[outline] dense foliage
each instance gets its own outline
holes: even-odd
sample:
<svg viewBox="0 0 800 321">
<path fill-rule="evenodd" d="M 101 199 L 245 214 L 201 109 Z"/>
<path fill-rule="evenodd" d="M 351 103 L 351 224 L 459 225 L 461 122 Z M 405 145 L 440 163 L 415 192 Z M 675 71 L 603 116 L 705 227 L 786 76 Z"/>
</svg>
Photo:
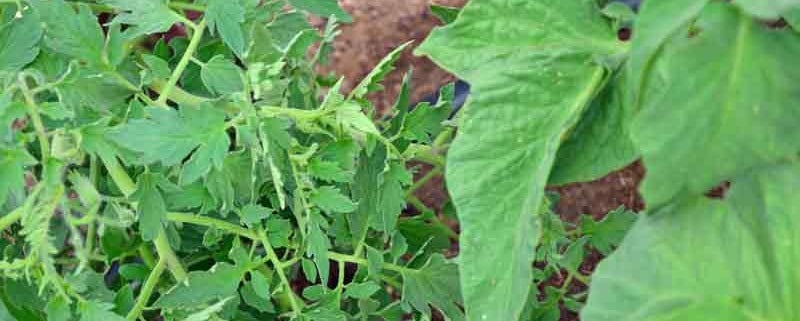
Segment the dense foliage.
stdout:
<svg viewBox="0 0 800 321">
<path fill-rule="evenodd" d="M 641 158 L 648 172 L 640 189 L 647 207 L 616 252 L 601 264 L 591 279 L 589 296 L 581 315 L 583 321 L 628 320 L 797 320 L 800 316 L 800 276 L 795 267 L 800 261 L 800 207 L 794 194 L 800 187 L 800 132 L 797 102 L 800 97 L 800 70 L 795 66 L 800 53 L 800 36 L 790 28 L 799 22 L 800 0 L 767 1 L 645 0 L 638 15 L 620 4 L 591 0 L 471 0 L 451 24 L 434 32 L 418 51 L 472 84 L 475 94 L 459 119 L 459 132 L 447 159 L 447 183 L 461 223 L 459 269 L 466 313 L 468 320 L 541 320 L 531 308 L 541 298 L 531 285 L 538 280 L 531 264 L 549 232 L 542 212 L 545 185 L 592 180 Z M 718 185 L 723 191 L 731 184 L 722 199 L 712 199 L 705 194 Z M 619 29 L 632 27 L 633 39 L 629 42 L 618 37 Z"/>
<path fill-rule="evenodd" d="M 411 180 L 419 162 L 428 162 L 440 169 L 452 129 L 443 125 L 452 109 L 453 86 L 443 88 L 438 104 L 422 103 L 409 112 L 409 83 L 398 98 L 395 116 L 380 116 L 365 97 L 376 90 L 405 46 L 398 48 L 348 93 L 342 93 L 342 79 L 314 72 L 327 58 L 339 21 L 351 20 L 333 1 L 210 0 L 193 2 L 150 0 L 107 0 L 99 1 L 27 0 L 0 2 L 0 249 L 0 320 L 34 321 L 203 320 L 399 320 L 405 317 L 430 318 L 432 306 L 458 319 L 461 314 L 457 266 L 440 253 L 449 246 L 453 231 L 414 199 L 413 192 L 432 176 Z M 322 32 L 308 24 L 308 13 L 328 18 Z M 408 198 L 423 215 L 400 218 Z"/>
</svg>

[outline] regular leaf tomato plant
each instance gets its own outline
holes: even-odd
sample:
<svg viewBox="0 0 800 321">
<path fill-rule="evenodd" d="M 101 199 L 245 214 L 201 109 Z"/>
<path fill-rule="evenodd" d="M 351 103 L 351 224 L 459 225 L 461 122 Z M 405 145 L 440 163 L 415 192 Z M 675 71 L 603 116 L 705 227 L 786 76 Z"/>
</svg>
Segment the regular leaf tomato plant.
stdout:
<svg viewBox="0 0 800 321">
<path fill-rule="evenodd" d="M 352 320 L 430 318 L 434 307 L 453 320 L 463 319 L 456 264 L 441 254 L 453 232 L 431 213 L 415 217 L 399 217 L 420 182 L 413 182 L 414 160 L 443 165 L 442 146 L 452 131 L 442 124 L 451 112 L 452 87 L 445 87 L 437 104 L 421 104 L 408 113 L 409 83 L 405 84 L 394 116 L 380 118 L 365 96 L 382 88 L 380 84 L 405 46 L 392 52 L 348 94 L 342 91 L 342 80 L 314 73 L 325 62 L 339 22 L 351 19 L 334 1 L 208 0 L 204 1 L 122 0 L 82 1 L 46 0 L 0 1 L 0 234 L 0 319 L 21 321 L 212 320 Z M 321 33 L 308 24 L 307 14 L 327 16 L 328 25 Z"/>
<path fill-rule="evenodd" d="M 797 305 L 800 282 L 795 266 L 800 259 L 797 198 L 791 194 L 800 187 L 798 110 L 800 35 L 791 28 L 800 10 L 799 1 L 644 1 L 638 16 L 606 0 L 530 1 L 473 0 L 462 10 L 454 22 L 435 31 L 417 51 L 472 84 L 473 96 L 459 119 L 459 130 L 447 159 L 447 184 L 461 222 L 459 273 L 468 320 L 541 320 L 530 307 L 539 300 L 531 289 L 537 275 L 531 272 L 539 239 L 546 242 L 548 233 L 543 202 L 545 185 L 594 180 L 641 157 L 647 172 L 640 190 L 647 207 L 617 251 L 601 264 L 589 283 L 588 300 L 581 313 L 582 320 L 797 320 L 800 316 Z M 723 199 L 710 199 L 705 194 L 715 186 L 731 184 Z M 619 28 L 632 26 L 633 38 L 630 42 L 618 38 Z"/>
</svg>

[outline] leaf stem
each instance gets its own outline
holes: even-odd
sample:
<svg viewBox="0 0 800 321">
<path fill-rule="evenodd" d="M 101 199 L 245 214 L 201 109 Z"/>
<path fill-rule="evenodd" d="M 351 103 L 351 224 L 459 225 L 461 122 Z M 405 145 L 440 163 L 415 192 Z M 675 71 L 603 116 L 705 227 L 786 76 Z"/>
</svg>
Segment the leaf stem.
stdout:
<svg viewBox="0 0 800 321">
<path fill-rule="evenodd" d="M 171 247 L 168 240 L 165 229 L 161 227 L 158 236 L 153 240 L 160 260 L 165 260 L 170 271 L 174 278 L 179 282 L 186 280 L 187 274 L 177 256 Z"/>
<path fill-rule="evenodd" d="M 255 240 L 259 239 L 258 235 L 252 231 L 225 221 L 204 216 L 182 213 L 171 212 L 167 214 L 167 219 L 175 222 L 188 223 L 211 227 L 234 234 L 250 239 Z"/>
<path fill-rule="evenodd" d="M 259 240 L 262 244 L 269 260 L 273 265 L 278 276 L 285 289 L 289 295 L 290 304 L 295 316 L 301 316 L 301 308 L 298 303 L 296 296 L 293 291 L 290 283 L 283 270 L 283 264 L 276 254 L 264 230 L 260 228 L 259 233 Z"/>
<path fill-rule="evenodd" d="M 146 280 L 140 292 L 136 302 L 131 311 L 127 314 L 126 319 L 128 321 L 136 321 L 140 316 L 151 296 L 153 291 L 165 269 L 167 264 L 166 260 L 164 258 L 160 258 Z"/>
<path fill-rule="evenodd" d="M 27 85 L 24 74 L 20 74 L 19 79 L 19 86 L 23 95 L 29 116 L 32 120 L 36 135 L 39 141 L 42 157 L 42 161 L 47 160 L 50 156 L 50 147 L 45 127 L 40 116 L 38 106 Z"/>
<path fill-rule="evenodd" d="M 346 262 L 353 263 L 366 266 L 369 262 L 365 259 L 352 255 L 345 254 L 333 252 L 327 252 L 330 259 L 340 262 Z M 401 273 L 417 272 L 417 270 L 390 263 L 384 262 L 383 265 L 384 269 Z"/>
<path fill-rule="evenodd" d="M 6 228 L 20 220 L 22 217 L 24 212 L 22 207 L 19 207 L 14 210 L 10 213 L 2 217 L 0 217 L 0 232 L 4 231 Z"/>
<path fill-rule="evenodd" d="M 426 184 L 432 179 L 442 174 L 443 170 L 443 166 L 437 165 L 427 173 L 421 178 L 414 183 L 408 190 L 406 194 L 408 196 L 413 195 L 418 189 L 423 187 Z"/>
<path fill-rule="evenodd" d="M 156 105 L 166 106 L 166 101 L 173 89 L 176 85 L 197 49 L 202 39 L 207 24 L 205 19 L 202 19 L 198 24 L 185 52 L 173 71 L 170 77 L 156 101 Z"/>
</svg>

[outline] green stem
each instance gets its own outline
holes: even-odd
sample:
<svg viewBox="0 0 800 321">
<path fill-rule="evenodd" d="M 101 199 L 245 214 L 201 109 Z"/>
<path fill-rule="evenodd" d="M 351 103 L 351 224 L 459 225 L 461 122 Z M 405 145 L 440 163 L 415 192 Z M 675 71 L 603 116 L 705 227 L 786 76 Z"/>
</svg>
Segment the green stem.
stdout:
<svg viewBox="0 0 800 321">
<path fill-rule="evenodd" d="M 27 85 L 24 75 L 20 75 L 19 80 L 19 85 L 23 95 L 29 116 L 33 123 L 37 138 L 38 138 L 39 142 L 43 161 L 47 160 L 50 155 L 50 147 L 46 132 L 46 128 L 43 124 L 39 111 L 38 106 Z"/>
<path fill-rule="evenodd" d="M 126 321 L 135 321 L 141 314 L 149 300 L 158 282 L 160 277 L 164 271 L 167 264 L 166 259 L 160 258 L 146 280 L 140 292 L 135 305 L 126 317 Z"/>
<path fill-rule="evenodd" d="M 4 231 L 6 228 L 20 220 L 22 217 L 24 212 L 22 207 L 21 207 L 14 210 L 10 213 L 2 217 L 0 217 L 0 232 Z"/>
<path fill-rule="evenodd" d="M 291 285 L 282 268 L 283 264 L 279 259 L 274 250 L 264 230 L 260 230 L 259 235 L 260 240 L 266 252 L 269 261 L 271 261 L 280 280 L 283 284 L 289 296 L 290 304 L 295 316 L 300 316 L 302 311 L 293 292 Z"/>
<path fill-rule="evenodd" d="M 442 166 L 436 166 L 432 169 L 421 178 L 414 183 L 408 190 L 406 195 L 413 195 L 418 189 L 423 187 L 426 184 L 433 178 L 442 174 L 443 170 Z"/>
<path fill-rule="evenodd" d="M 427 206 L 415 196 L 413 195 L 408 195 L 406 198 L 406 202 L 413 206 L 415 208 L 420 212 L 423 213 L 431 210 Z"/>
<path fill-rule="evenodd" d="M 179 282 L 186 280 L 187 274 L 177 256 L 170 246 L 166 233 L 163 227 L 162 227 L 159 232 L 158 236 L 153 240 L 160 260 L 165 260 L 170 271 L 174 278 Z"/>
<path fill-rule="evenodd" d="M 207 216 L 202 216 L 183 213 L 178 213 L 172 212 L 167 214 L 167 219 L 175 222 L 188 223 L 211 227 L 250 239 L 259 239 L 259 236 L 255 233 L 242 227 L 222 220 L 211 218 Z"/>
<path fill-rule="evenodd" d="M 156 102 L 159 105 L 166 106 L 166 101 L 170 94 L 170 93 L 176 85 L 198 47 L 201 41 L 207 24 L 205 19 L 202 19 L 197 26 L 185 52 L 173 71 L 168 81 Z"/>
<path fill-rule="evenodd" d="M 173 86 L 169 92 L 165 92 L 165 88 L 167 87 L 167 83 L 165 81 L 158 79 L 154 79 L 148 87 L 163 96 L 165 93 L 168 99 L 176 103 L 196 106 L 204 102 L 211 101 L 207 98 L 191 94 L 187 92 L 181 88 L 177 86 Z"/>
<path fill-rule="evenodd" d="M 137 250 L 141 258 L 148 267 L 152 269 L 154 268 L 156 264 L 156 260 L 150 248 L 147 244 L 141 244 L 138 248 Z"/>
<path fill-rule="evenodd" d="M 169 7 L 173 9 L 180 10 L 189 10 L 194 11 L 203 12 L 207 9 L 205 6 L 189 3 L 173 1 L 169 3 Z"/>
<path fill-rule="evenodd" d="M 369 265 L 368 264 L 368 260 L 352 255 L 343 254 L 334 252 L 328 252 L 328 257 L 336 261 L 353 263 L 365 266 Z M 412 273 L 417 272 L 417 270 L 408 268 L 394 264 L 383 262 L 383 268 L 387 270 L 394 271 L 400 273 Z"/>
<path fill-rule="evenodd" d="M 442 156 L 437 154 L 430 146 L 413 144 L 406 149 L 413 151 L 413 155 L 412 159 L 414 160 L 424 162 L 436 166 L 444 167 L 446 162 L 445 158 Z"/>
</svg>

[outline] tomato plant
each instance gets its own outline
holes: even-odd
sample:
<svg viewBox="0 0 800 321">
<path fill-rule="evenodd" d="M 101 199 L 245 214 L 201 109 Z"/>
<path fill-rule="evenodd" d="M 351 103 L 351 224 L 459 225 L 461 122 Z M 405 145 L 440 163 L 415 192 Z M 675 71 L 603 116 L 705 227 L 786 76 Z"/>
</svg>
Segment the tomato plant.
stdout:
<svg viewBox="0 0 800 321">
<path fill-rule="evenodd" d="M 469 2 L 452 23 L 435 31 L 418 50 L 472 85 L 473 96 L 460 117 L 458 134 L 447 156 L 447 184 L 460 219 L 460 280 L 468 320 L 540 320 L 529 308 L 536 298 L 529 294 L 536 277 L 531 271 L 538 243 L 548 232 L 543 213 L 544 186 L 592 180 L 641 158 L 648 173 L 640 189 L 647 207 L 615 253 L 601 264 L 589 283 L 589 297 L 581 313 L 582 320 L 796 320 L 800 315 L 797 305 L 800 280 L 793 266 L 799 261 L 797 199 L 791 194 L 800 187 L 799 134 L 797 104 L 800 74 L 794 63 L 800 55 L 800 35 L 782 23 L 796 24 L 799 1 L 644 1 L 638 15 L 607 1 L 582 0 L 562 1 L 538 0 L 511 1 L 477 0 Z M 731 185 L 722 199 L 711 199 L 704 194 L 723 183 Z M 620 40 L 618 30 L 631 24 L 633 41 Z"/>
<path fill-rule="evenodd" d="M 398 98 L 396 115 L 380 117 L 365 96 L 382 88 L 380 84 L 405 46 L 398 47 L 349 92 L 342 92 L 343 80 L 314 72 L 325 61 L 340 22 L 351 18 L 332 1 L 207 0 L 194 2 L 151 0 L 66 1 L 62 0 L 0 1 L 0 234 L 0 319 L 21 321 L 210 320 L 352 320 L 430 318 L 432 306 L 456 319 L 462 316 L 456 264 L 441 254 L 453 232 L 431 213 L 410 217 L 399 217 L 416 188 L 411 161 L 443 164 L 442 146 L 452 132 L 443 123 L 451 112 L 452 85 L 443 89 L 438 102 L 421 104 L 409 112 L 409 83 Z M 327 25 L 321 32 L 308 24 L 308 14 L 327 17 Z"/>
</svg>

